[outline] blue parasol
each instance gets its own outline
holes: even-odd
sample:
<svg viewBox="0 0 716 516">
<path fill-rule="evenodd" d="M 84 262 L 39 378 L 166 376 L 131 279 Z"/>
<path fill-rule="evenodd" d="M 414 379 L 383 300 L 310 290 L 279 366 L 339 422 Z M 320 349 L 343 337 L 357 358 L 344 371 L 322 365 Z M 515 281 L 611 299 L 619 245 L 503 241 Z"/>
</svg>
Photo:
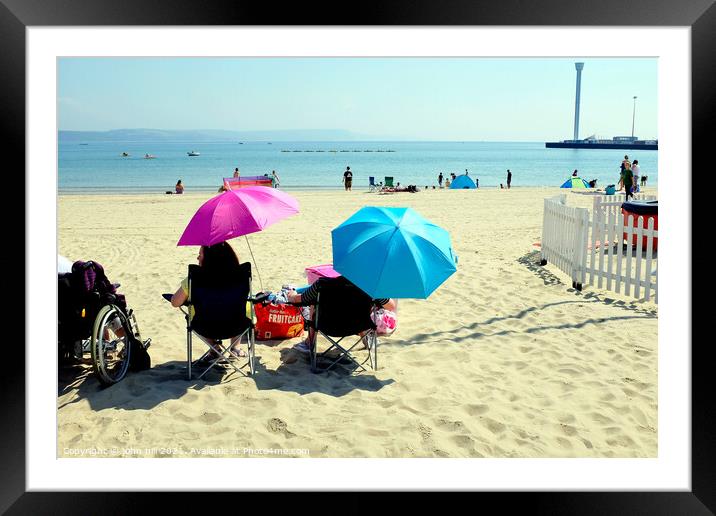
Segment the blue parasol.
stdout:
<svg viewBox="0 0 716 516">
<path fill-rule="evenodd" d="M 448 232 L 427 220 L 410 208 L 364 207 L 332 231 L 333 259 L 333 268 L 373 298 L 414 298 L 425 299 L 456 270 L 457 257 L 453 251 Z"/>
</svg>

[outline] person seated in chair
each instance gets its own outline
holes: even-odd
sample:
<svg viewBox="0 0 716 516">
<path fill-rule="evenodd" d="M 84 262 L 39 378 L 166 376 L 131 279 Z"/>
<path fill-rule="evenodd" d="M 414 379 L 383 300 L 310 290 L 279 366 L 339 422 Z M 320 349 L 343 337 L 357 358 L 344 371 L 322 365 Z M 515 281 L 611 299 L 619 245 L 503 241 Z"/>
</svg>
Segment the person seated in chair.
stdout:
<svg viewBox="0 0 716 516">
<path fill-rule="evenodd" d="M 212 277 L 218 280 L 225 276 L 230 271 L 235 271 L 239 264 L 239 260 L 233 249 L 228 242 L 222 242 L 209 246 L 201 246 L 197 258 L 198 263 L 200 267 L 210 273 Z M 180 286 L 171 299 L 172 306 L 179 308 L 189 300 L 189 293 L 188 276 L 182 282 Z M 189 305 L 189 315 L 190 319 L 194 317 L 193 307 Z M 244 352 L 234 348 L 234 352 L 239 356 L 245 356 Z"/>
<path fill-rule="evenodd" d="M 183 194 L 184 190 L 184 187 L 182 183 L 181 179 L 179 179 L 175 186 L 175 193 L 178 194 Z"/>
<path fill-rule="evenodd" d="M 329 281 L 336 278 L 320 278 L 302 293 L 297 293 L 295 289 L 288 292 L 287 299 L 288 303 L 310 305 L 310 315 L 309 319 L 313 320 L 315 305 L 318 300 L 318 295 L 322 287 Z M 315 331 L 313 327 L 309 327 L 307 339 L 294 346 L 293 349 L 305 354 L 310 353 L 309 342 L 314 342 L 314 335 Z M 397 306 L 395 299 L 382 298 L 373 300 L 374 304 L 378 307 L 384 308 L 388 310 L 395 311 Z"/>
</svg>

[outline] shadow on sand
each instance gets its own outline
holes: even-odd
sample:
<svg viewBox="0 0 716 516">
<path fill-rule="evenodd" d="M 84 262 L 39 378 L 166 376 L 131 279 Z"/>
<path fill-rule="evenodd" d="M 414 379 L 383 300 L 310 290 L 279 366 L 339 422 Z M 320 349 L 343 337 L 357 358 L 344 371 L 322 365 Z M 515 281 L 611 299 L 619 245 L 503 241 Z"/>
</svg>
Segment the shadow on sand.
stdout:
<svg viewBox="0 0 716 516">
<path fill-rule="evenodd" d="M 451 340 L 457 342 L 485 337 L 504 336 L 523 334 L 535 334 L 546 331 L 578 329 L 590 325 L 611 324 L 618 321 L 634 319 L 657 319 L 658 311 L 652 308 L 640 306 L 637 301 L 627 302 L 610 298 L 594 292 L 585 292 L 569 287 L 567 291 L 577 299 L 561 301 L 534 306 L 524 309 L 514 314 L 491 318 L 452 329 L 414 335 L 408 340 L 402 340 L 394 336 L 390 340 L 390 345 L 406 346 Z M 495 332 L 484 332 L 479 330 L 495 323 L 513 320 L 519 320 L 532 313 L 537 313 L 552 307 L 571 304 L 584 305 L 589 303 L 600 304 L 623 310 L 625 314 L 605 317 L 584 318 L 578 321 L 555 325 L 534 326 L 526 329 L 514 330 L 509 329 Z M 544 267 L 539 264 L 539 251 L 533 251 L 517 260 L 540 278 L 547 285 L 557 285 L 562 284 L 560 279 Z"/>
<path fill-rule="evenodd" d="M 186 361 L 174 361 L 156 365 L 147 371 L 129 373 L 123 380 L 112 386 L 104 387 L 98 381 L 88 363 L 61 365 L 58 372 L 58 409 L 83 401 L 87 401 L 93 410 L 112 408 L 127 410 L 149 410 L 166 401 L 179 399 L 191 391 L 198 391 L 208 386 L 231 382 L 236 380 L 254 382 L 259 391 L 276 390 L 301 394 L 320 393 L 337 397 L 343 396 L 355 390 L 377 392 L 385 386 L 394 383 L 393 379 L 379 380 L 370 371 L 353 374 L 350 367 L 341 365 L 330 371 L 316 374 L 311 372 L 308 362 L 303 356 L 291 358 L 295 351 L 288 349 L 281 350 L 282 364 L 275 370 L 268 369 L 261 361 L 262 346 L 258 345 L 255 365 L 256 373 L 252 376 L 244 376 L 230 368 L 214 367 L 200 380 L 186 380 Z"/>
</svg>

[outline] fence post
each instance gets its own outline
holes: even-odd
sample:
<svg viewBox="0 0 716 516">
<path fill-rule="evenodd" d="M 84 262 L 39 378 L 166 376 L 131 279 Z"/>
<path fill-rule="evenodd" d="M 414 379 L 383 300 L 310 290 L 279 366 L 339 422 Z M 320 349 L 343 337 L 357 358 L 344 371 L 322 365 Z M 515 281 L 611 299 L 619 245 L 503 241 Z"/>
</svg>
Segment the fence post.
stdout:
<svg viewBox="0 0 716 516">
<path fill-rule="evenodd" d="M 636 218 L 636 232 L 637 236 L 636 245 L 636 253 L 635 257 L 636 261 L 635 279 L 635 288 L 634 297 L 639 298 L 641 291 L 641 275 L 642 253 L 642 242 L 645 219 L 642 215 Z"/>
<path fill-rule="evenodd" d="M 645 289 L 645 296 L 646 302 L 650 300 L 652 285 L 652 270 L 651 272 L 654 243 L 654 218 L 649 218 L 648 224 L 647 243 L 646 252 L 645 275 L 646 282 Z"/>
<path fill-rule="evenodd" d="M 573 217 L 574 223 L 574 231 L 572 241 L 572 264 L 571 264 L 573 288 L 581 291 L 583 286 L 585 270 L 586 250 L 589 215 L 587 210 L 583 209 L 575 209 Z"/>
<path fill-rule="evenodd" d="M 626 295 L 631 295 L 632 266 L 632 256 L 634 255 L 631 243 L 633 240 L 635 219 L 632 214 L 625 218 L 627 226 L 626 230 L 627 240 L 629 243 L 627 246 L 628 252 L 626 260 L 625 290 Z"/>
</svg>

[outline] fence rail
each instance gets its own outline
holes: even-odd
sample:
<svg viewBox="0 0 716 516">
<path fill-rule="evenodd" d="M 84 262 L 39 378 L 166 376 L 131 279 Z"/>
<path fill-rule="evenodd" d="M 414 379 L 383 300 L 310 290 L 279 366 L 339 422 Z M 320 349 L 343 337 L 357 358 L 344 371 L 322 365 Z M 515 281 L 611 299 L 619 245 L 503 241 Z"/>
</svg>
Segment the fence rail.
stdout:
<svg viewBox="0 0 716 516">
<path fill-rule="evenodd" d="M 543 228 L 541 254 L 541 264 L 552 263 L 571 278 L 573 287 L 581 290 L 588 280 L 590 285 L 630 296 L 658 303 L 657 249 L 658 235 L 654 218 L 630 215 L 626 217 L 621 213 L 621 206 L 625 199 L 623 195 L 611 196 L 596 196 L 593 202 L 591 222 L 588 209 L 566 206 L 566 194 L 544 200 Z M 655 196 L 637 194 L 636 200 L 656 200 Z"/>
</svg>

